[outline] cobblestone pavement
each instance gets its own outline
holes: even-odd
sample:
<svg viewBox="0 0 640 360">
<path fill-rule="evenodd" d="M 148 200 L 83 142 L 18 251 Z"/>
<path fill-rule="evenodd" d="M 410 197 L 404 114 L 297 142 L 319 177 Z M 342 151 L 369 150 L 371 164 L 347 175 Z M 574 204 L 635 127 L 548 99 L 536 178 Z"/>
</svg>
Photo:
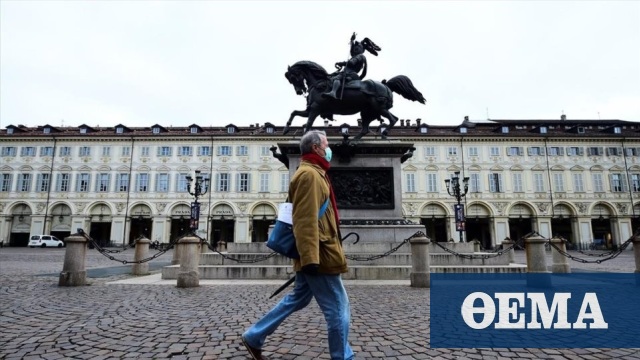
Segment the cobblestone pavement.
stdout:
<svg viewBox="0 0 640 360">
<path fill-rule="evenodd" d="M 0 359 L 114 359 L 131 358 L 154 359 L 166 358 L 183 359 L 249 359 L 239 340 L 240 333 L 278 301 L 267 297 L 280 285 L 274 284 L 208 285 L 189 289 L 180 289 L 174 286 L 112 284 L 114 280 L 131 278 L 132 276 L 115 272 L 112 276 L 90 279 L 91 285 L 73 288 L 57 286 L 57 275 L 62 269 L 64 249 L 2 248 L 0 252 Z M 429 290 L 412 288 L 404 285 L 364 285 L 357 283 L 347 283 L 352 309 L 350 341 L 356 353 L 356 359 L 516 359 L 529 358 L 552 359 L 606 359 L 615 358 L 640 359 L 640 349 L 429 349 Z M 267 341 L 263 352 L 269 359 L 329 359 L 324 320 L 316 304 L 293 314 Z M 629 272 L 634 270 L 633 252 L 627 252 L 606 264 L 579 264 L 580 270 Z M 87 268 L 119 267 L 123 264 L 108 260 L 93 250 L 87 255 Z M 132 259 L 133 250 L 113 255 L 122 259 Z M 163 255 L 159 260 L 170 261 L 171 253 Z M 525 255 L 518 251 L 515 258 L 521 262 Z"/>
</svg>

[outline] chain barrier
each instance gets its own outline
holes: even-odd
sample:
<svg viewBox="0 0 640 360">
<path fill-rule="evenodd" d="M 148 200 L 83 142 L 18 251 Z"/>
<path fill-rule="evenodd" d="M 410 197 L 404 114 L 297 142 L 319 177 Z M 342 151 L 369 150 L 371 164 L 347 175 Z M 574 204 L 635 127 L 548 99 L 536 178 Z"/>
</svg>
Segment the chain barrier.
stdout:
<svg viewBox="0 0 640 360">
<path fill-rule="evenodd" d="M 128 244 L 119 250 L 113 250 L 102 248 L 103 252 L 106 253 L 114 254 L 123 252 L 127 250 L 136 247 L 129 244 Z M 134 240 L 134 244 L 140 239 L 142 238 L 142 234 L 141 236 Z M 95 247 L 94 243 L 91 244 Z"/>
<path fill-rule="evenodd" d="M 388 256 L 393 253 L 397 251 L 399 248 L 403 246 L 413 238 L 426 235 L 422 231 L 418 231 L 410 237 L 405 239 L 400 243 L 396 246 L 388 251 L 382 254 L 365 257 L 349 255 L 345 255 L 346 258 L 353 261 L 370 261 L 382 258 Z M 355 243 L 359 242 L 359 235 L 355 233 L 350 233 L 345 236 L 345 238 L 352 234 L 358 235 L 358 239 Z"/>
<path fill-rule="evenodd" d="M 518 247 L 522 248 L 521 242 L 523 241 L 524 237 L 518 241 L 513 243 L 512 245 L 505 249 L 497 249 L 493 251 L 488 254 L 479 255 L 461 254 L 442 245 L 438 242 L 433 242 L 439 247 L 450 254 L 466 259 L 487 259 L 497 257 L 502 255 Z M 531 233 L 524 236 L 530 236 L 533 232 Z"/>
<path fill-rule="evenodd" d="M 600 257 L 609 256 L 602 259 L 592 260 L 588 260 L 573 256 L 562 250 L 548 239 L 547 238 L 548 244 L 562 255 L 574 261 L 582 263 L 593 263 L 600 264 L 603 262 L 614 259 L 622 253 L 632 242 L 636 235 L 636 234 L 629 238 L 626 242 L 620 245 L 617 250 L 613 251 L 603 254 L 599 255 Z M 565 244 L 569 242 L 565 238 L 560 238 Z"/>
<path fill-rule="evenodd" d="M 170 245 L 165 249 L 160 251 L 153 255 L 138 261 L 132 260 L 128 260 L 118 259 L 111 255 L 110 254 L 110 250 L 102 248 L 98 243 L 85 232 L 81 229 L 78 229 L 78 234 L 82 236 L 86 239 L 93 245 L 95 249 L 110 260 L 115 261 L 121 262 L 123 264 L 141 264 L 152 260 L 166 253 L 170 249 L 177 244 L 178 241 L 187 236 L 192 234 L 187 233 L 180 236 L 175 239 L 169 243 Z"/>
</svg>

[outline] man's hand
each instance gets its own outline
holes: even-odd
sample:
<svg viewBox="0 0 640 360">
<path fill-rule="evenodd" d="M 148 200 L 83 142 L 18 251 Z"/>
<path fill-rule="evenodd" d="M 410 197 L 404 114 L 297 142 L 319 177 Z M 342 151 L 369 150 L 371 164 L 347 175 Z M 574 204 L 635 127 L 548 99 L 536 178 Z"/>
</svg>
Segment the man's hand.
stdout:
<svg viewBox="0 0 640 360">
<path fill-rule="evenodd" d="M 318 275 L 319 273 L 319 264 L 309 264 L 302 267 L 301 270 L 304 274 L 311 275 Z"/>
</svg>

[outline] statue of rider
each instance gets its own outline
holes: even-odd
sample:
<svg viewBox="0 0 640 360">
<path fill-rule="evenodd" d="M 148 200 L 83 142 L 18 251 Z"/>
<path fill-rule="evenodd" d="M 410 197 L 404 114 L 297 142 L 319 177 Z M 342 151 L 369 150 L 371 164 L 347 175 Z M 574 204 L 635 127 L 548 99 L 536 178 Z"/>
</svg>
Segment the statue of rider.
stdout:
<svg viewBox="0 0 640 360">
<path fill-rule="evenodd" d="M 354 32 L 350 41 L 351 47 L 350 52 L 351 58 L 345 62 L 337 62 L 335 65 L 338 71 L 330 75 L 332 82 L 332 87 L 330 91 L 323 93 L 323 97 L 330 97 L 338 99 L 337 92 L 342 83 L 344 89 L 344 84 L 354 80 L 361 80 L 366 76 L 367 70 L 367 62 L 364 53 L 364 49 L 377 56 L 381 48 L 379 47 L 368 38 L 364 38 L 362 42 L 355 41 L 356 37 L 356 33 Z M 361 70 L 363 70 L 362 75 L 358 75 Z"/>
</svg>

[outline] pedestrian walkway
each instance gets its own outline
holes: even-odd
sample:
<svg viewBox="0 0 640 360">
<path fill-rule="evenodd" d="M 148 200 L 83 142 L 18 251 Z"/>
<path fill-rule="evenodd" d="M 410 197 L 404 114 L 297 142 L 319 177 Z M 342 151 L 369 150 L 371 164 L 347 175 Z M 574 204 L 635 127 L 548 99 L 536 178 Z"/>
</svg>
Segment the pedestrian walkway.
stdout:
<svg viewBox="0 0 640 360">
<path fill-rule="evenodd" d="M 160 279 L 159 274 L 141 277 L 135 277 L 114 271 L 110 276 L 88 279 L 92 285 L 72 288 L 57 287 L 57 274 L 62 268 L 64 249 L 25 249 L 3 248 L 0 252 L 0 359 L 120 359 L 129 358 L 152 359 L 249 359 L 239 339 L 240 334 L 278 301 L 281 295 L 269 300 L 270 295 L 281 285 L 283 281 L 257 281 L 203 280 L 200 287 L 181 289 Z M 429 315 L 432 310 L 429 304 L 430 290 L 410 288 L 408 281 L 386 282 L 361 282 L 345 282 L 351 300 L 352 320 L 350 340 L 358 359 L 516 359 L 529 358 L 552 359 L 640 359 L 640 349 L 429 349 Z M 316 303 L 292 315 L 267 341 L 263 352 L 269 359 L 329 359 L 324 319 Z M 633 255 L 628 251 L 602 269 L 633 272 Z M 86 266 L 91 269 L 121 267 L 122 263 L 106 261 L 96 252 L 90 250 Z M 167 254 L 157 260 L 167 262 L 172 254 Z M 120 256 L 132 256 L 133 251 L 129 250 Z M 596 266 L 580 264 L 595 271 Z M 516 252 L 516 258 L 522 257 L 523 252 Z"/>
</svg>

